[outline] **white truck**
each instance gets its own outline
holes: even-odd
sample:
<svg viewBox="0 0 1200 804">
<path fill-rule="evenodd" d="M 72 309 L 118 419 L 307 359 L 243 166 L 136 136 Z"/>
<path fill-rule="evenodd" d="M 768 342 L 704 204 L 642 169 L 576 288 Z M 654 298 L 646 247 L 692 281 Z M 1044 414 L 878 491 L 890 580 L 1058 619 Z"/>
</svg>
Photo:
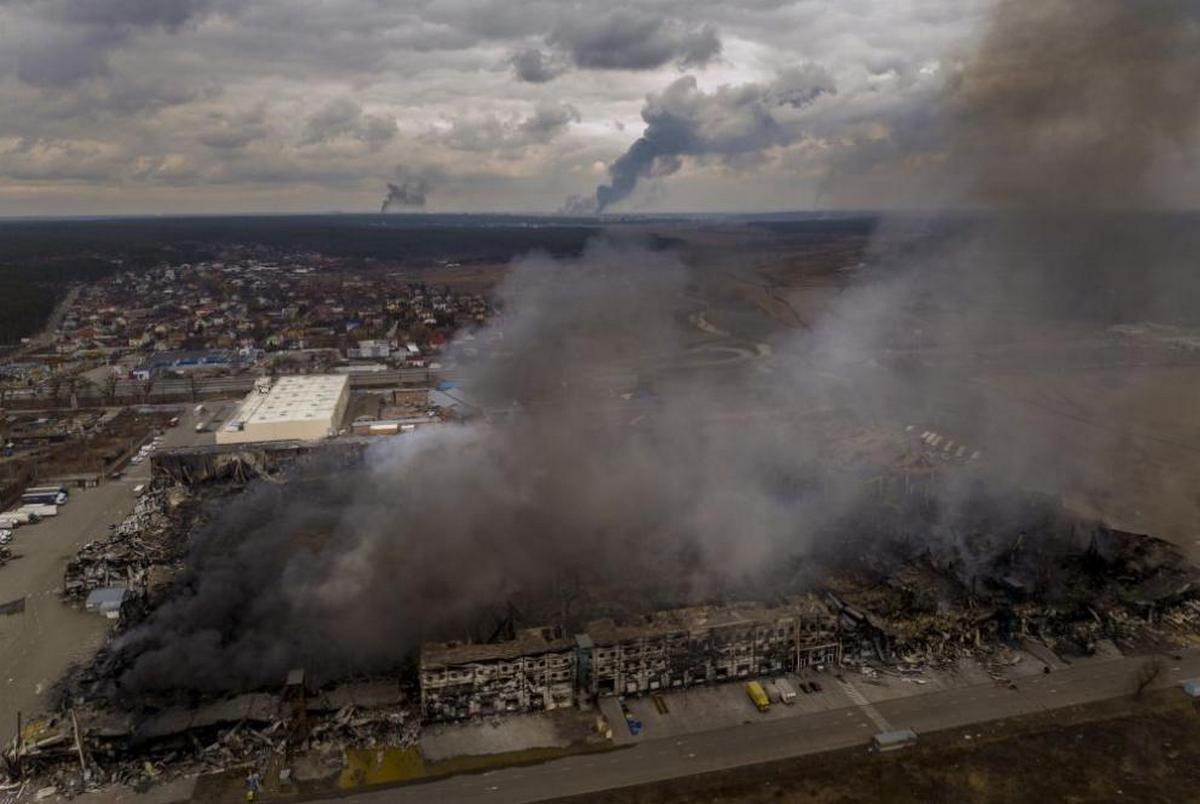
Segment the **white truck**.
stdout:
<svg viewBox="0 0 1200 804">
<path fill-rule="evenodd" d="M 41 518 L 36 517 L 28 512 L 18 509 L 0 514 L 3 519 L 12 521 L 21 524 L 31 524 Z"/>
<path fill-rule="evenodd" d="M 774 682 L 777 698 L 780 703 L 791 706 L 797 697 L 797 693 L 789 682 L 782 678 L 778 678 Z"/>
</svg>

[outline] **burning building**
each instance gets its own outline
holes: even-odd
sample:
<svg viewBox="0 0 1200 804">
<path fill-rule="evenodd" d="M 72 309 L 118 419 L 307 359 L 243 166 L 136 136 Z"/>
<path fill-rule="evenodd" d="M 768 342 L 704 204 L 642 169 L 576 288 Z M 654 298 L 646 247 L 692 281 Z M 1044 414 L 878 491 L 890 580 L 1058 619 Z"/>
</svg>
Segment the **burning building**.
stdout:
<svg viewBox="0 0 1200 804">
<path fill-rule="evenodd" d="M 586 633 L 590 646 L 583 651 L 587 660 L 581 661 L 580 690 L 589 695 L 636 694 L 665 689 L 795 671 L 813 665 L 830 665 L 841 661 L 841 645 L 837 632 L 837 618 L 814 596 L 800 596 L 776 608 L 756 603 L 742 603 L 726 606 L 703 606 L 657 612 L 621 625 L 609 619 L 589 623 Z"/>
<path fill-rule="evenodd" d="M 576 642 L 548 628 L 533 628 L 518 633 L 515 639 L 498 643 L 470 644 L 456 643 L 428 643 L 422 647 L 420 659 L 420 691 L 422 716 L 426 720 L 449 720 L 481 715 L 548 710 L 573 706 L 576 681 Z"/>
<path fill-rule="evenodd" d="M 427 722 L 501 713 L 541 711 L 573 706 L 576 700 L 619 694 L 634 694 L 795 671 L 809 666 L 838 664 L 842 658 L 837 616 L 814 596 L 800 596 L 774 607 L 756 603 L 695 607 L 655 612 L 622 624 L 606 618 L 589 623 L 584 632 L 570 639 L 547 627 L 521 631 L 514 640 L 488 644 L 426 643 L 420 654 L 421 714 Z"/>
</svg>

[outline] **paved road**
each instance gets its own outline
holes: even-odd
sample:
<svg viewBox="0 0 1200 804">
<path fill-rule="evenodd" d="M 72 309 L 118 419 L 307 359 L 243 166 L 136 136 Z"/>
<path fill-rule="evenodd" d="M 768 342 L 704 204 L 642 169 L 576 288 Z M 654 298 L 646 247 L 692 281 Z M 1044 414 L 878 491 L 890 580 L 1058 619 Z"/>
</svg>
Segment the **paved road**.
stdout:
<svg viewBox="0 0 1200 804">
<path fill-rule="evenodd" d="M 877 728 L 862 708 L 857 706 L 674 738 L 647 741 L 625 749 L 596 754 L 574 756 L 541 765 L 453 777 L 442 781 L 354 795 L 356 801 L 403 802 L 489 802 L 515 804 L 627 786 L 854 746 L 866 746 Z M 1142 659 L 1120 659 L 1074 667 L 1020 681 L 1017 691 L 988 684 L 873 703 L 876 712 L 894 727 L 928 732 L 1128 695 L 1132 692 Z M 1156 686 L 1165 686 L 1200 674 L 1200 654 L 1190 654 L 1180 662 L 1168 661 Z"/>
</svg>

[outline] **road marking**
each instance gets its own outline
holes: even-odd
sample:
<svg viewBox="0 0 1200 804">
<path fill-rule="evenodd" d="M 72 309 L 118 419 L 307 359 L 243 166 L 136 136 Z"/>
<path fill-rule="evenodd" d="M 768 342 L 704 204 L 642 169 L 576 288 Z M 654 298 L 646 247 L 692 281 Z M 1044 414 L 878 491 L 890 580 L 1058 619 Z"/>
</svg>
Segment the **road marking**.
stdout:
<svg viewBox="0 0 1200 804">
<path fill-rule="evenodd" d="M 892 730 L 888 722 L 872 704 L 848 681 L 838 681 L 848 698 L 859 707 L 862 712 L 879 730 L 884 732 Z"/>
</svg>

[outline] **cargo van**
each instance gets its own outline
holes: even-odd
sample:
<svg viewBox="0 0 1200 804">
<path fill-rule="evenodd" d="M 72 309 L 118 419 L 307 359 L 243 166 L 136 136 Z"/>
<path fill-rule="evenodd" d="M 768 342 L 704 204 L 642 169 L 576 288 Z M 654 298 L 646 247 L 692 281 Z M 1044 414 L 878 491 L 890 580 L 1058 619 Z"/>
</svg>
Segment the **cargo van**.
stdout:
<svg viewBox="0 0 1200 804">
<path fill-rule="evenodd" d="M 780 678 L 774 682 L 778 701 L 786 705 L 792 705 L 797 697 L 797 693 L 792 686 L 787 680 Z"/>
</svg>

